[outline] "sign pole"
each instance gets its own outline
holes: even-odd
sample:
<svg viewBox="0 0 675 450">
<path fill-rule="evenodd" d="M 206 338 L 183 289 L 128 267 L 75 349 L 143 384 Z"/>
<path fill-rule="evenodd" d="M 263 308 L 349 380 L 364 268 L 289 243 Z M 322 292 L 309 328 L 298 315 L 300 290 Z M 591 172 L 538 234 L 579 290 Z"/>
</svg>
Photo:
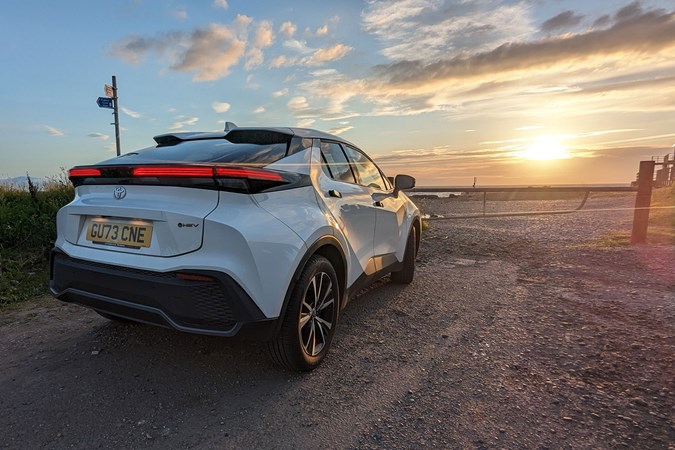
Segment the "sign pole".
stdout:
<svg viewBox="0 0 675 450">
<path fill-rule="evenodd" d="M 115 133 L 116 137 L 116 150 L 117 156 L 120 156 L 120 145 L 119 122 L 118 98 L 117 89 L 116 76 L 113 75 L 112 78 L 113 98 L 112 96 L 113 101 Z"/>
</svg>

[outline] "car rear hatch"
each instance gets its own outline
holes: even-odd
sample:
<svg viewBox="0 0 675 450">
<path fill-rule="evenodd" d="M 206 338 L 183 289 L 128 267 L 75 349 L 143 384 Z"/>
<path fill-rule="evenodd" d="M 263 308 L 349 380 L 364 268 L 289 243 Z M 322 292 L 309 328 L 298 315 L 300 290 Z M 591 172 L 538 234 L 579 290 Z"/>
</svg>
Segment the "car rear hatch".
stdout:
<svg viewBox="0 0 675 450">
<path fill-rule="evenodd" d="M 246 194 L 289 182 L 280 173 L 250 167 L 238 167 L 188 164 L 118 166 L 82 166 L 71 169 L 70 178 L 77 188 L 75 200 L 64 208 L 59 225 L 66 240 L 72 244 L 109 251 L 168 257 L 195 251 L 201 247 L 203 238 L 204 218 L 222 202 L 226 202 L 235 212 L 240 204 L 251 204 L 254 200 Z"/>
</svg>

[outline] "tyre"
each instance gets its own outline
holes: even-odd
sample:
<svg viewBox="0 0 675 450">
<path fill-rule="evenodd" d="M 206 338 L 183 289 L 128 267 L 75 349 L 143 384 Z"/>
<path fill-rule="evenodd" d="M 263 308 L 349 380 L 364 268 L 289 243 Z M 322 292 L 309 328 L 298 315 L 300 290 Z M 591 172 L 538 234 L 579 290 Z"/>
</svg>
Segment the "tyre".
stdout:
<svg viewBox="0 0 675 450">
<path fill-rule="evenodd" d="M 415 269 L 416 250 L 416 228 L 413 226 L 410 231 L 406 244 L 402 270 L 391 273 L 391 282 L 399 284 L 409 284 L 413 281 Z"/>
<path fill-rule="evenodd" d="M 290 296 L 279 334 L 267 344 L 271 357 L 276 363 L 289 369 L 301 371 L 311 371 L 319 365 L 329 350 L 337 323 L 340 296 L 336 273 L 331 263 L 322 256 L 314 255 L 307 262 Z"/>
</svg>

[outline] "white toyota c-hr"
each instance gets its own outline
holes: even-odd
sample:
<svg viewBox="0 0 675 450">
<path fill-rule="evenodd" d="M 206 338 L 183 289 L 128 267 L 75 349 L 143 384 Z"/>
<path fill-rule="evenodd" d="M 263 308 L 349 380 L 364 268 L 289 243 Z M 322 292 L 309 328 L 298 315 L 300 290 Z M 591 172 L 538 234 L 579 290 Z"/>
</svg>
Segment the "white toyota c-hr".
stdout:
<svg viewBox="0 0 675 450">
<path fill-rule="evenodd" d="M 58 237 L 51 258 L 50 290 L 57 299 L 90 307 L 111 320 L 129 320 L 168 327 L 186 332 L 220 336 L 242 335 L 266 340 L 274 361 L 295 370 L 311 370 L 321 362 L 330 347 L 340 312 L 351 296 L 368 284 L 390 273 L 393 283 L 411 283 L 421 230 L 419 210 L 401 190 L 414 187 L 414 178 L 401 174 L 390 180 L 359 148 L 339 137 L 310 129 L 288 128 L 236 128 L 220 133 L 180 133 L 155 136 L 156 145 L 90 166 L 77 166 L 68 173 L 76 189 L 75 199 L 57 214 Z"/>
</svg>

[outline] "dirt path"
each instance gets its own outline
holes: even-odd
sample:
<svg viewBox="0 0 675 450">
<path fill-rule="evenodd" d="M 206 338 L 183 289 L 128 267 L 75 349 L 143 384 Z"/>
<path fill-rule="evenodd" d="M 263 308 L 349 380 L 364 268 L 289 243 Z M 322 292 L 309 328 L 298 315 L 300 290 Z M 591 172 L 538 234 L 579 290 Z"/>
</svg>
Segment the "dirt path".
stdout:
<svg viewBox="0 0 675 450">
<path fill-rule="evenodd" d="M 580 245 L 580 237 L 553 232 L 569 225 L 567 216 L 542 222 L 502 220 L 434 222 L 422 243 L 415 283 L 403 289 L 384 280 L 354 300 L 341 317 L 334 348 L 325 363 L 310 375 L 279 371 L 267 360 L 262 344 L 188 335 L 153 327 L 113 324 L 89 311 L 46 298 L 0 313 L 0 410 L 1 448 L 422 448 L 672 448 L 675 444 L 675 271 L 672 267 L 675 248 L 666 246 L 616 250 Z M 592 216 L 592 229 L 608 220 Z"/>
</svg>

